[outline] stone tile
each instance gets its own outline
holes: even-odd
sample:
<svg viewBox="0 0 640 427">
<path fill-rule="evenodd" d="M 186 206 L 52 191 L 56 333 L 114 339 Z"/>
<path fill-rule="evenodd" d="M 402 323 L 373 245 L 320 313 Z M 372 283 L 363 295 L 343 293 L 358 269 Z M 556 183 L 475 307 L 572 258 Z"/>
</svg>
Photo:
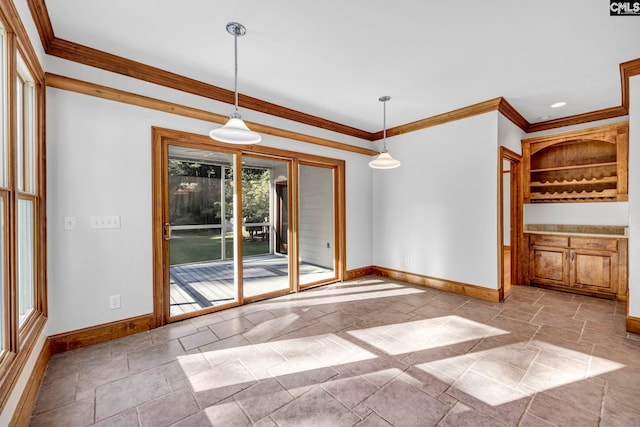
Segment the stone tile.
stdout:
<svg viewBox="0 0 640 427">
<path fill-rule="evenodd" d="M 249 321 L 256 326 L 265 322 L 275 319 L 276 317 L 274 314 L 266 310 L 263 310 L 245 315 L 244 318 Z"/>
<path fill-rule="evenodd" d="M 209 364 L 213 367 L 230 362 L 237 359 L 244 354 L 253 350 L 254 348 L 250 342 L 241 335 L 238 335 L 223 339 L 210 344 L 200 347 L 200 350 Z"/>
<path fill-rule="evenodd" d="M 294 399 L 294 397 L 289 393 L 274 379 L 267 379 L 256 384 L 238 393 L 234 397 L 235 401 L 240 405 L 253 422 L 257 422 Z"/>
<path fill-rule="evenodd" d="M 247 427 L 253 424 L 235 401 L 229 399 L 210 406 L 183 420 L 173 424 L 173 427 L 205 427 L 220 426 Z"/>
<path fill-rule="evenodd" d="M 227 320 L 210 325 L 209 324 L 209 328 L 215 335 L 221 339 L 224 339 L 236 335 L 240 334 L 249 330 L 255 326 L 251 322 L 245 319 L 240 317 Z"/>
<path fill-rule="evenodd" d="M 81 372 L 78 377 L 78 382 L 76 390 L 77 394 L 89 392 L 101 385 L 105 384 L 124 378 L 129 375 L 129 370 L 126 358 L 120 358 L 116 360 L 105 364 L 100 369 L 96 369 L 89 372 Z"/>
<path fill-rule="evenodd" d="M 544 339 L 549 336 L 561 339 L 572 342 L 577 342 L 581 339 L 582 330 L 572 330 L 546 324 L 542 324 L 534 337 L 537 338 Z"/>
<path fill-rule="evenodd" d="M 513 388 L 514 388 L 519 384 L 525 373 L 525 370 L 506 363 L 501 362 L 491 357 L 484 357 L 481 359 L 476 361 L 469 369 L 471 371 L 482 375 Z"/>
<path fill-rule="evenodd" d="M 505 427 L 508 426 L 497 419 L 485 414 L 462 403 L 457 403 L 440 423 L 437 426 L 448 427 Z"/>
<path fill-rule="evenodd" d="M 355 424 L 360 421 L 360 418 L 350 411 L 320 387 L 316 387 L 283 407 L 272 413 L 269 417 L 280 427 L 292 426 L 297 427 L 301 425 L 312 427 L 313 426 L 350 426 Z"/>
<path fill-rule="evenodd" d="M 142 427 L 148 426 L 150 427 L 170 425 L 187 417 L 198 412 L 199 408 L 194 398 L 189 389 L 183 389 L 151 401 L 139 406 L 138 408 L 140 423 Z"/>
<path fill-rule="evenodd" d="M 506 333 L 511 333 L 529 338 L 535 335 L 539 328 L 539 325 L 537 325 L 506 317 L 501 315 L 498 315 L 489 321 L 487 324 L 496 328 L 500 329 Z"/>
<path fill-rule="evenodd" d="M 120 413 L 111 417 L 98 422 L 91 426 L 98 427 L 139 427 L 139 421 L 137 409 L 133 408 L 126 411 Z"/>
<path fill-rule="evenodd" d="M 448 389 L 446 393 L 469 406 L 499 420 L 511 425 L 515 425 L 524 412 L 530 400 L 530 396 L 517 390 L 478 374 L 470 371 L 466 372 Z"/>
<path fill-rule="evenodd" d="M 37 427 L 44 426 L 86 426 L 91 425 L 94 421 L 94 404 L 93 399 L 87 399 L 75 402 L 68 405 L 59 407 L 55 409 L 32 416 L 30 420 L 29 426 Z"/>
<path fill-rule="evenodd" d="M 356 425 L 358 427 L 394 427 L 378 415 L 372 411 L 366 418 Z"/>
<path fill-rule="evenodd" d="M 401 380 L 394 380 L 364 401 L 363 405 L 368 407 L 383 418 L 393 425 L 434 425 L 449 411 L 450 407 L 444 403 L 430 396 Z"/>
<path fill-rule="evenodd" d="M 640 425 L 640 413 L 621 405 L 614 401 L 609 399 L 605 399 L 601 424 L 602 427 L 621 427 L 636 426 Z"/>
<path fill-rule="evenodd" d="M 351 363 L 341 366 L 348 372 L 355 376 L 361 376 L 379 387 L 381 387 L 398 376 L 410 366 L 397 359 L 390 357 L 382 356 L 376 358 L 359 362 Z"/>
<path fill-rule="evenodd" d="M 130 353 L 142 350 L 154 344 L 150 331 L 147 331 L 120 338 L 110 341 L 110 349 L 113 354 L 123 354 Z"/>
<path fill-rule="evenodd" d="M 189 383 L 198 404 L 201 409 L 215 404 L 253 385 L 257 382 L 247 369 L 238 361 L 233 361 L 226 364 L 220 365 L 208 370 L 204 371 L 189 378 Z"/>
<path fill-rule="evenodd" d="M 211 368 L 211 367 L 207 362 L 203 354 L 200 353 L 196 354 L 192 354 L 180 356 L 174 361 L 164 365 L 161 368 L 165 376 L 173 388 L 179 383 L 192 376 Z"/>
<path fill-rule="evenodd" d="M 167 394 L 171 392 L 170 387 L 166 379 L 160 370 L 156 368 L 139 373 L 108 384 L 102 385 L 96 389 L 95 405 L 96 421 L 110 417 L 118 413 L 136 406 L 150 400 Z"/>
<path fill-rule="evenodd" d="M 78 374 L 73 374 L 58 378 L 54 381 L 49 381 L 41 385 L 32 413 L 37 414 L 70 404 L 75 401 L 76 391 L 76 386 Z"/>
<path fill-rule="evenodd" d="M 180 344 L 177 340 L 173 340 L 154 345 L 145 349 L 128 355 L 130 373 L 136 373 L 146 370 L 177 360 L 178 356 L 185 355 L 185 352 Z"/>
<path fill-rule="evenodd" d="M 595 413 L 599 415 L 604 394 L 604 390 L 605 386 L 604 382 L 586 379 L 579 381 L 573 382 L 559 387 L 555 387 L 548 390 L 543 393 L 556 399 L 564 401 L 569 403 L 576 407 L 582 408 L 582 410 Z"/>
<path fill-rule="evenodd" d="M 254 346 L 254 349 L 241 355 L 238 359 L 253 376 L 258 379 L 271 377 L 267 370 L 286 361 L 285 358 L 266 344 L 262 344 Z"/>
<path fill-rule="evenodd" d="M 585 324 L 585 320 L 581 320 L 573 319 L 569 317 L 556 314 L 554 313 L 540 312 L 534 316 L 534 317 L 530 322 L 531 324 L 536 325 L 547 325 L 554 326 L 560 328 L 572 330 L 577 332 L 581 332 Z"/>
<path fill-rule="evenodd" d="M 348 408 L 354 408 L 364 400 L 377 391 L 378 387 L 366 379 L 359 376 L 352 376 L 343 373 L 322 384 L 322 387 L 345 406 Z"/>
<path fill-rule="evenodd" d="M 573 405 L 561 400 L 552 397 L 546 394 L 537 394 L 533 399 L 529 412 L 536 417 L 560 426 L 598 426 L 599 422 L 599 411 L 596 413 L 586 411 L 582 408 Z"/>
<path fill-rule="evenodd" d="M 533 415 L 526 413 L 522 418 L 518 426 L 521 427 L 557 427 L 557 425 L 546 421 Z"/>
<path fill-rule="evenodd" d="M 184 322 L 178 322 L 170 324 L 154 329 L 149 332 L 152 339 L 156 344 L 179 339 L 180 338 L 198 332 L 196 327 L 189 321 Z"/>
<path fill-rule="evenodd" d="M 32 425 L 79 425 L 124 426 L 176 424 L 181 426 L 250 425 L 269 427 L 289 423 L 293 425 L 412 425 L 414 414 L 428 413 L 417 425 L 516 425 L 521 426 L 588 425 L 599 420 L 602 426 L 640 425 L 637 403 L 640 399 L 640 340 L 628 338 L 625 328 L 626 304 L 528 287 L 515 287 L 503 303 L 497 304 L 372 276 L 210 314 L 116 340 L 52 356 L 32 416 Z"/>
<path fill-rule="evenodd" d="M 338 375 L 338 372 L 317 359 L 308 356 L 288 360 L 272 368 L 268 371 L 288 392 L 297 397 L 303 394 L 315 386 L 321 384 L 330 379 Z"/>
<path fill-rule="evenodd" d="M 214 333 L 207 329 L 203 331 L 190 335 L 185 336 L 179 339 L 179 340 L 183 347 L 186 351 L 194 349 L 211 343 L 220 340 Z"/>
</svg>

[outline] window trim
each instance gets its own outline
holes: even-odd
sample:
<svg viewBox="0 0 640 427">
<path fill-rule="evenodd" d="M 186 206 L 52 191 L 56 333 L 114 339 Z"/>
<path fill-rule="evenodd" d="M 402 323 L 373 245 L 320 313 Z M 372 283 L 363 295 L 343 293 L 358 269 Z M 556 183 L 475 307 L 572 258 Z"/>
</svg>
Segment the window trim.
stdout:
<svg viewBox="0 0 640 427">
<path fill-rule="evenodd" d="M 44 72 L 13 2 L 0 1 L 0 26 L 4 32 L 3 43 L 3 68 L 5 87 L 4 113 L 0 123 L 5 141 L 6 180 L 0 182 L 0 192 L 3 196 L 6 212 L 4 228 L 5 244 L 2 255 L 5 262 L 4 304 L 2 313 L 5 321 L 5 350 L 0 353 L 0 413 L 4 409 L 27 362 L 31 358 L 42 335 L 47 318 L 46 254 L 45 135 L 45 97 Z M 18 326 L 17 297 L 17 201 L 22 198 L 33 200 L 34 308 L 24 321 L 21 327 Z M 25 181 L 25 191 L 19 191 L 15 174 L 17 169 L 15 165 L 17 144 L 16 137 L 16 80 L 18 76 L 18 55 L 21 59 L 23 68 L 33 83 L 33 104 L 29 113 L 33 120 L 32 132 L 33 142 L 31 186 Z"/>
</svg>

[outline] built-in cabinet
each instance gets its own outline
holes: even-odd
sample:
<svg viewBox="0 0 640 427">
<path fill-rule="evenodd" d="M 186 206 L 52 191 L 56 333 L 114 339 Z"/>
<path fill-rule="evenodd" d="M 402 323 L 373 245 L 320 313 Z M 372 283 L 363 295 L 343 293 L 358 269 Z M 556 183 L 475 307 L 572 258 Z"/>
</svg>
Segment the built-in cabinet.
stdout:
<svg viewBox="0 0 640 427">
<path fill-rule="evenodd" d="M 627 288 L 627 238 L 577 235 L 535 234 L 526 233 L 529 249 L 528 281 L 530 285 L 535 285 L 613 299 L 626 300 Z"/>
<path fill-rule="evenodd" d="M 623 201 L 628 199 L 628 122 L 522 140 L 524 175 L 524 203 Z"/>
</svg>

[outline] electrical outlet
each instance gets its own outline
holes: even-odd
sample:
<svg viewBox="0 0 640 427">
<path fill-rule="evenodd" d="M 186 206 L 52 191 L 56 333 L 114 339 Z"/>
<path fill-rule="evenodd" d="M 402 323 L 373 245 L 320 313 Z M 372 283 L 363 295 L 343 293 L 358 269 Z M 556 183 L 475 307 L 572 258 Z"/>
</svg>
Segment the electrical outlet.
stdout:
<svg viewBox="0 0 640 427">
<path fill-rule="evenodd" d="M 121 308 L 121 299 L 120 295 L 114 295 L 109 297 L 109 306 L 111 310 L 117 309 Z"/>
</svg>

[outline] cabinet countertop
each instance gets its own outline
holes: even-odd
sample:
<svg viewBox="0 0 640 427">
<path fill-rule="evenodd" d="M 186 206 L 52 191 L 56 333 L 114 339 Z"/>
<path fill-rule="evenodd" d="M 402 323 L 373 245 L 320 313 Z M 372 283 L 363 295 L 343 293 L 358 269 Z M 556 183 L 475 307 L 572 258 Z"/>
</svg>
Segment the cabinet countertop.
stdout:
<svg viewBox="0 0 640 427">
<path fill-rule="evenodd" d="M 610 226 L 588 225 L 547 224 L 524 224 L 524 233 L 529 234 L 541 234 L 567 236 L 591 237 L 598 238 L 615 238 L 628 239 L 628 226 Z"/>
</svg>

